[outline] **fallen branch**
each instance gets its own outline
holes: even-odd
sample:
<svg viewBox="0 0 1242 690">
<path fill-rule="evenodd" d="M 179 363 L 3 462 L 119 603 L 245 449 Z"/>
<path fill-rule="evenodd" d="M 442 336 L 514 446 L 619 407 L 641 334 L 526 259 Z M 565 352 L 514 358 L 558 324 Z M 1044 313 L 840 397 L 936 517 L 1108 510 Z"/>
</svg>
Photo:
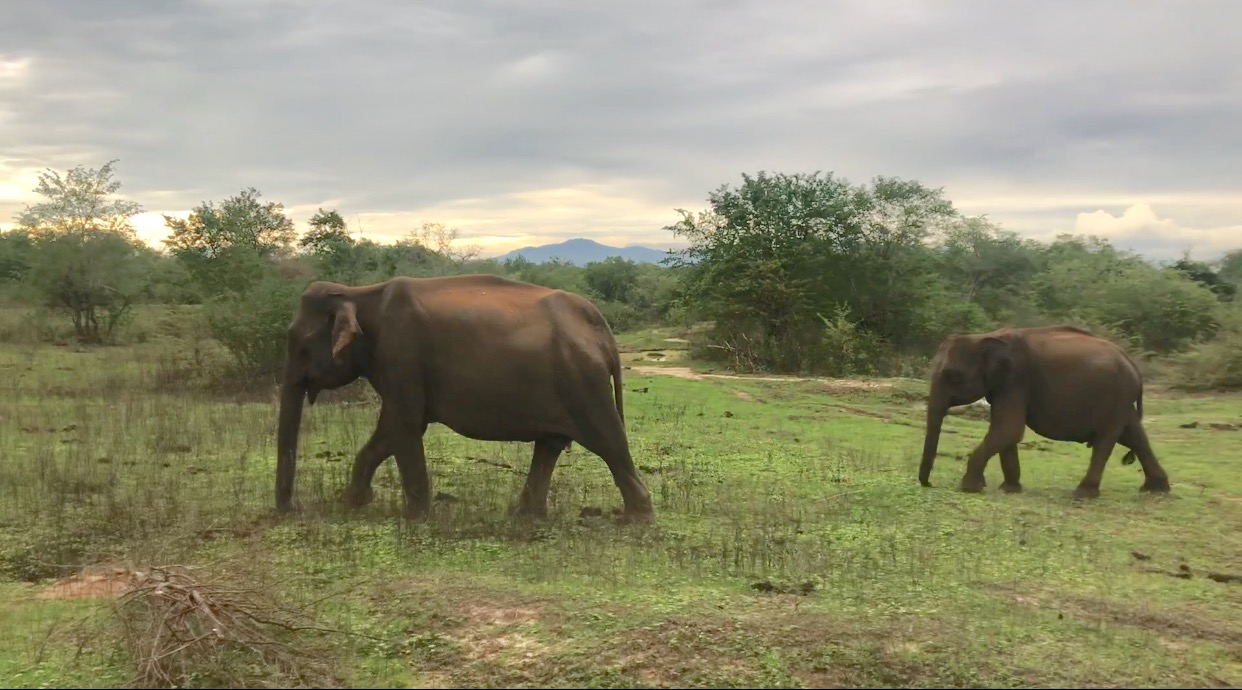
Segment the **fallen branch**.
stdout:
<svg viewBox="0 0 1242 690">
<path fill-rule="evenodd" d="M 145 688 L 163 688 L 211 685 L 233 687 L 329 687 L 340 683 L 328 667 L 324 654 L 313 652 L 314 645 L 300 638 L 304 632 L 342 632 L 301 623 L 289 617 L 289 611 L 258 591 L 226 586 L 197 578 L 188 567 L 157 567 L 135 575 L 129 587 L 117 600 L 114 611 L 121 624 L 124 643 L 137 667 L 130 686 Z"/>
</svg>

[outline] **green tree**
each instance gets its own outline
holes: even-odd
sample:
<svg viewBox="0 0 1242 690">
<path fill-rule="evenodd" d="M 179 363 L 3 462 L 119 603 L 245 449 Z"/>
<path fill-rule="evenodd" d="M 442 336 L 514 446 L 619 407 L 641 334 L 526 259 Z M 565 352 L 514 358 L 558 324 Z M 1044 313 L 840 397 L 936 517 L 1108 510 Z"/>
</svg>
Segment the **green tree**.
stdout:
<svg viewBox="0 0 1242 690">
<path fill-rule="evenodd" d="M 0 283 L 15 285 L 21 284 L 29 271 L 32 259 L 33 241 L 28 231 L 20 228 L 15 228 L 6 232 L 0 232 Z"/>
<path fill-rule="evenodd" d="M 930 343 L 948 323 L 978 316 L 947 308 L 944 281 L 936 272 L 936 259 L 926 241 L 958 216 L 941 191 L 899 178 L 877 177 L 868 185 L 855 186 L 831 174 L 760 174 L 745 174 L 738 189 L 722 186 L 709 195 L 710 209 L 695 216 L 681 209 L 682 221 L 665 228 L 688 240 L 690 246 L 674 263 L 687 271 L 683 297 L 716 323 L 713 345 L 746 365 L 790 371 L 815 367 L 824 354 L 824 319 L 846 318 L 858 331 L 896 348 Z"/>
<path fill-rule="evenodd" d="M 76 166 L 63 176 L 52 170 L 41 173 L 34 191 L 46 199 L 17 214 L 17 231 L 25 234 L 30 243 L 27 277 L 33 289 L 48 307 L 66 313 L 73 322 L 76 336 L 83 343 L 99 343 L 110 339 L 147 287 L 147 272 L 154 253 L 134 235 L 130 219 L 143 210 L 138 203 L 113 197 L 122 185 L 113 178 L 115 159 L 96 170 Z"/>
<path fill-rule="evenodd" d="M 1084 237 L 1061 235 L 1043 251 L 1044 268 L 1032 281 L 1034 297 L 1046 320 L 1081 323 L 1102 328 L 1130 340 L 1134 346 L 1153 353 L 1174 352 L 1214 334 L 1219 329 L 1222 306 L 1211 290 L 1177 270 L 1161 270 L 1134 254 L 1117 250 L 1106 240 L 1092 236 Z"/>
<path fill-rule="evenodd" d="M 1030 283 L 1041 267 L 1039 242 L 1023 240 L 1015 233 L 1002 230 L 983 217 L 964 218 L 946 229 L 939 244 L 942 263 L 941 273 L 946 279 L 949 292 L 962 301 L 977 304 L 991 321 L 1027 322 L 1037 316 L 1038 310 L 1029 298 Z"/>
<path fill-rule="evenodd" d="M 589 262 L 584 269 L 584 282 L 594 296 L 606 301 L 622 303 L 628 303 L 637 285 L 639 273 L 638 265 L 633 261 L 621 257 L 613 256 L 597 262 Z"/>
<path fill-rule="evenodd" d="M 1188 256 L 1184 256 L 1169 267 L 1171 269 L 1211 290 L 1222 301 L 1232 301 L 1236 293 L 1236 284 L 1229 280 L 1224 278 L 1206 262 L 1193 261 Z"/>
<path fill-rule="evenodd" d="M 299 240 L 299 246 L 309 252 L 321 277 L 353 285 L 357 284 L 362 276 L 362 265 L 356 250 L 356 243 L 348 233 L 345 221 L 336 210 L 325 211 L 321 207 L 308 223 L 311 229 Z"/>
<path fill-rule="evenodd" d="M 205 296 L 214 297 L 230 289 L 244 291 L 259 281 L 270 262 L 290 253 L 296 236 L 293 223 L 284 213 L 283 203 L 260 201 L 261 194 L 255 188 L 248 188 L 216 205 L 210 201 L 204 202 L 194 209 L 186 220 L 164 215 L 165 222 L 172 235 L 163 241 L 188 270 Z"/>
<path fill-rule="evenodd" d="M 1218 261 L 1217 274 L 1224 281 L 1235 286 L 1242 286 L 1242 248 L 1228 253 Z"/>
</svg>

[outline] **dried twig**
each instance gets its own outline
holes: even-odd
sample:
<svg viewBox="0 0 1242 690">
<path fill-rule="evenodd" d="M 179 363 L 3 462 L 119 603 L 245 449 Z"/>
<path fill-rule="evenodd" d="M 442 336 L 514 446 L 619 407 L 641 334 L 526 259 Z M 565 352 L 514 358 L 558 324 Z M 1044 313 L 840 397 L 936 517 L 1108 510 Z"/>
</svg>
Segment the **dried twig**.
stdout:
<svg viewBox="0 0 1242 690">
<path fill-rule="evenodd" d="M 323 687 L 339 683 L 325 664 L 324 655 L 308 651 L 311 645 L 300 637 L 307 632 L 341 632 L 298 622 L 286 610 L 259 591 L 238 588 L 198 578 L 186 567 L 158 567 L 135 575 L 129 588 L 117 601 L 115 611 L 121 622 L 125 644 L 136 664 L 133 687 L 162 688 L 221 683 L 231 687 L 289 687 L 306 686 Z"/>
</svg>

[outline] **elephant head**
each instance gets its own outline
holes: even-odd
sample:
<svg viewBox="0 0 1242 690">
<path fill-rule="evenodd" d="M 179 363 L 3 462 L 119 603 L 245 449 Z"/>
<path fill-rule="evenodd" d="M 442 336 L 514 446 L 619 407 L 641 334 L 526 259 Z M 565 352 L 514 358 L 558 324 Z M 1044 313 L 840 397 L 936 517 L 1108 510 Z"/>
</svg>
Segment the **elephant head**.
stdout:
<svg viewBox="0 0 1242 690">
<path fill-rule="evenodd" d="M 287 347 L 279 412 L 276 504 L 279 511 L 287 511 L 290 506 L 295 471 L 299 429 L 304 398 L 313 406 L 320 392 L 341 387 L 368 373 L 364 331 L 359 322 L 359 291 L 340 284 L 318 281 L 308 286 L 302 295 L 297 313 L 287 330 Z"/>
<path fill-rule="evenodd" d="M 943 420 L 951 407 L 970 404 L 986 397 L 991 401 L 994 396 L 1011 384 L 1016 371 L 1014 346 L 1010 334 L 951 335 L 942 342 L 933 360 L 931 368 L 924 448 L 919 473 L 920 484 L 930 487 L 929 478 L 936 455 Z"/>
</svg>

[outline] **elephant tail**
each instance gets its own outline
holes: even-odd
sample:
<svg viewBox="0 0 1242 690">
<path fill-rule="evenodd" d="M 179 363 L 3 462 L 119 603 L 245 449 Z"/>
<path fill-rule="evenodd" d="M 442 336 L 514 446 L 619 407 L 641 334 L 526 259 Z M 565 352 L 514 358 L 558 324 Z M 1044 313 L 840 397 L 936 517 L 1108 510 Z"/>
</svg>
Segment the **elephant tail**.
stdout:
<svg viewBox="0 0 1242 690">
<path fill-rule="evenodd" d="M 624 424 L 623 396 L 622 373 L 622 367 L 619 349 L 614 347 L 612 352 L 611 373 L 614 383 L 614 398 L 617 411 Z"/>
<path fill-rule="evenodd" d="M 1136 409 L 1138 418 L 1141 422 L 1143 415 L 1143 396 L 1142 385 L 1140 382 L 1139 390 L 1136 402 Z M 1131 465 L 1137 458 L 1136 452 L 1131 449 L 1125 454 L 1123 456 L 1121 461 L 1123 465 Z"/>
</svg>

